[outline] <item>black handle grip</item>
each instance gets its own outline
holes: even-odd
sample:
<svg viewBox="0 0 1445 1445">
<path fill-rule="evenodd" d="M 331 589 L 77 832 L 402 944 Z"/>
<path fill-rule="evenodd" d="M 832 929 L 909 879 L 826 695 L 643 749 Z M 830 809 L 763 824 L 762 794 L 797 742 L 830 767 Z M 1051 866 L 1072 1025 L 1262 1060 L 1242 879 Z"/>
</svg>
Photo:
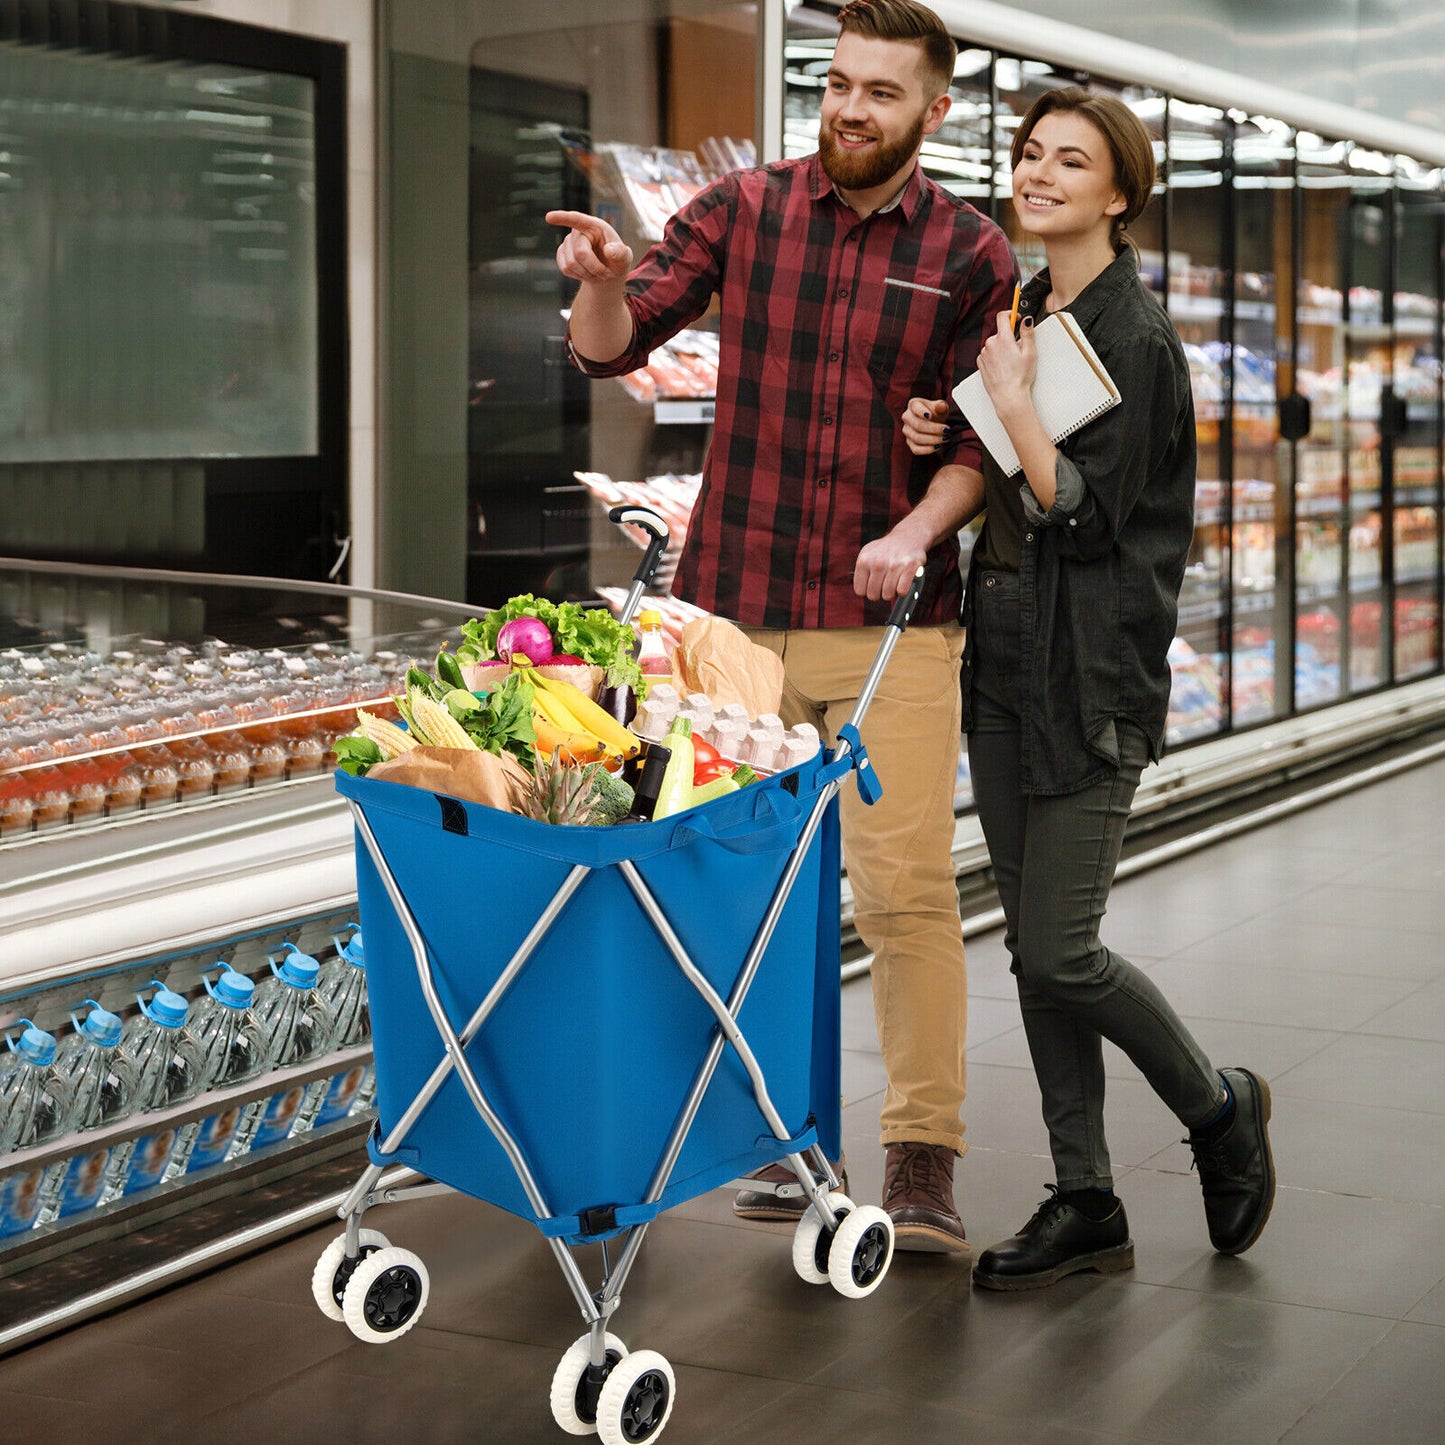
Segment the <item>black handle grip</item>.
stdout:
<svg viewBox="0 0 1445 1445">
<path fill-rule="evenodd" d="M 665 520 L 659 515 L 648 508 L 632 505 L 622 505 L 611 508 L 608 513 L 609 520 L 620 525 L 629 524 L 639 526 L 649 533 L 651 538 L 645 550 L 643 558 L 633 576 L 633 582 L 645 587 L 650 586 L 669 538 L 669 529 Z"/>
<path fill-rule="evenodd" d="M 887 625 L 901 631 L 905 630 L 919 601 L 924 586 L 925 566 L 919 566 L 908 591 L 898 598 L 893 608 Z"/>
</svg>

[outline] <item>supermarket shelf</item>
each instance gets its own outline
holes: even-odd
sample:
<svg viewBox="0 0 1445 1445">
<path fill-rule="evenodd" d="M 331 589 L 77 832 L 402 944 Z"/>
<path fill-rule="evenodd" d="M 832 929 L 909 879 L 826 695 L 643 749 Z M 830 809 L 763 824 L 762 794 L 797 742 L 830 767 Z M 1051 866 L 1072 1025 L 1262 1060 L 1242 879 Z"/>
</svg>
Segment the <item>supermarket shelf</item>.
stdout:
<svg viewBox="0 0 1445 1445">
<path fill-rule="evenodd" d="M 653 404 L 654 420 L 657 424 L 710 424 L 714 420 L 715 398 L 680 398 L 658 398 Z"/>
<path fill-rule="evenodd" d="M 350 816 L 329 775 L 218 799 L 198 808 L 180 807 L 106 822 L 102 827 L 39 833 L 5 846 L 6 875 L 0 882 L 0 932 L 8 944 L 0 956 L 0 988 L 7 995 L 134 961 L 139 956 L 200 949 L 218 937 L 265 931 L 299 917 L 349 908 L 356 899 Z"/>
</svg>

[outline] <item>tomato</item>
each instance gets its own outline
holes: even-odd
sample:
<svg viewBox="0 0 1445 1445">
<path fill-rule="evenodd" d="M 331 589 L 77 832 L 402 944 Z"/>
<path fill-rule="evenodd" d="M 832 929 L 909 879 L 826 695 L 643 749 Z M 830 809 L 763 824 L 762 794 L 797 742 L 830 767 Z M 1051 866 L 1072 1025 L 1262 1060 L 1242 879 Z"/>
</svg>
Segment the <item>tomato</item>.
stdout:
<svg viewBox="0 0 1445 1445">
<path fill-rule="evenodd" d="M 736 765 L 720 757 L 714 761 L 694 768 L 694 786 L 699 787 L 723 777 L 731 777 L 736 770 Z"/>
<path fill-rule="evenodd" d="M 699 774 L 704 768 L 717 764 L 721 759 L 721 754 L 715 746 L 698 737 L 693 737 L 694 765 L 694 782 L 695 786 L 700 780 Z"/>
</svg>

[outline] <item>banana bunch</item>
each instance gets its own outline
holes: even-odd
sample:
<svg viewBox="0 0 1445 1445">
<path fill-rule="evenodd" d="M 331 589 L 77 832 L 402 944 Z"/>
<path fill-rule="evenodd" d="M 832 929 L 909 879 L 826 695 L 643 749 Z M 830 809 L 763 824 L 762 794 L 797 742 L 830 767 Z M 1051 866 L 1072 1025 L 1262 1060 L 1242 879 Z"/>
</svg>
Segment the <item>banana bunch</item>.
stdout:
<svg viewBox="0 0 1445 1445">
<path fill-rule="evenodd" d="M 522 670 L 534 687 L 533 719 L 537 750 L 545 755 L 560 753 L 563 759 L 579 763 L 604 762 L 611 758 L 629 759 L 636 756 L 642 747 L 638 738 L 578 688 L 568 682 L 541 676 L 536 669 L 527 664 Z"/>
</svg>

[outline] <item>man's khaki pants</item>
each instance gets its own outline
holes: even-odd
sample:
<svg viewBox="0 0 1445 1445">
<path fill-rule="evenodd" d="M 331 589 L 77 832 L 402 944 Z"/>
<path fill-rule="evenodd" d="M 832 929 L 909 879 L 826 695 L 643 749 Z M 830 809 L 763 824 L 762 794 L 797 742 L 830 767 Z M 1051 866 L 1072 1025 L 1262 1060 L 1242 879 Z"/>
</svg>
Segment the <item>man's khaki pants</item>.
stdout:
<svg viewBox="0 0 1445 1445">
<path fill-rule="evenodd" d="M 848 781 L 840 794 L 843 848 L 858 934 L 873 953 L 872 982 L 878 1034 L 888 1082 L 881 1118 L 881 1143 L 916 1141 L 964 1149 L 961 1107 L 965 1091 L 966 975 L 963 943 L 951 849 L 954 831 L 953 797 L 960 746 L 959 667 L 963 645 L 961 627 L 913 627 L 902 633 L 864 720 L 860 734 L 882 788 L 882 798 L 870 808 Z M 829 744 L 849 718 L 883 635 L 883 628 L 775 630 L 747 628 L 749 637 L 783 657 L 786 681 L 780 713 L 785 723 L 812 722 Z"/>
</svg>

